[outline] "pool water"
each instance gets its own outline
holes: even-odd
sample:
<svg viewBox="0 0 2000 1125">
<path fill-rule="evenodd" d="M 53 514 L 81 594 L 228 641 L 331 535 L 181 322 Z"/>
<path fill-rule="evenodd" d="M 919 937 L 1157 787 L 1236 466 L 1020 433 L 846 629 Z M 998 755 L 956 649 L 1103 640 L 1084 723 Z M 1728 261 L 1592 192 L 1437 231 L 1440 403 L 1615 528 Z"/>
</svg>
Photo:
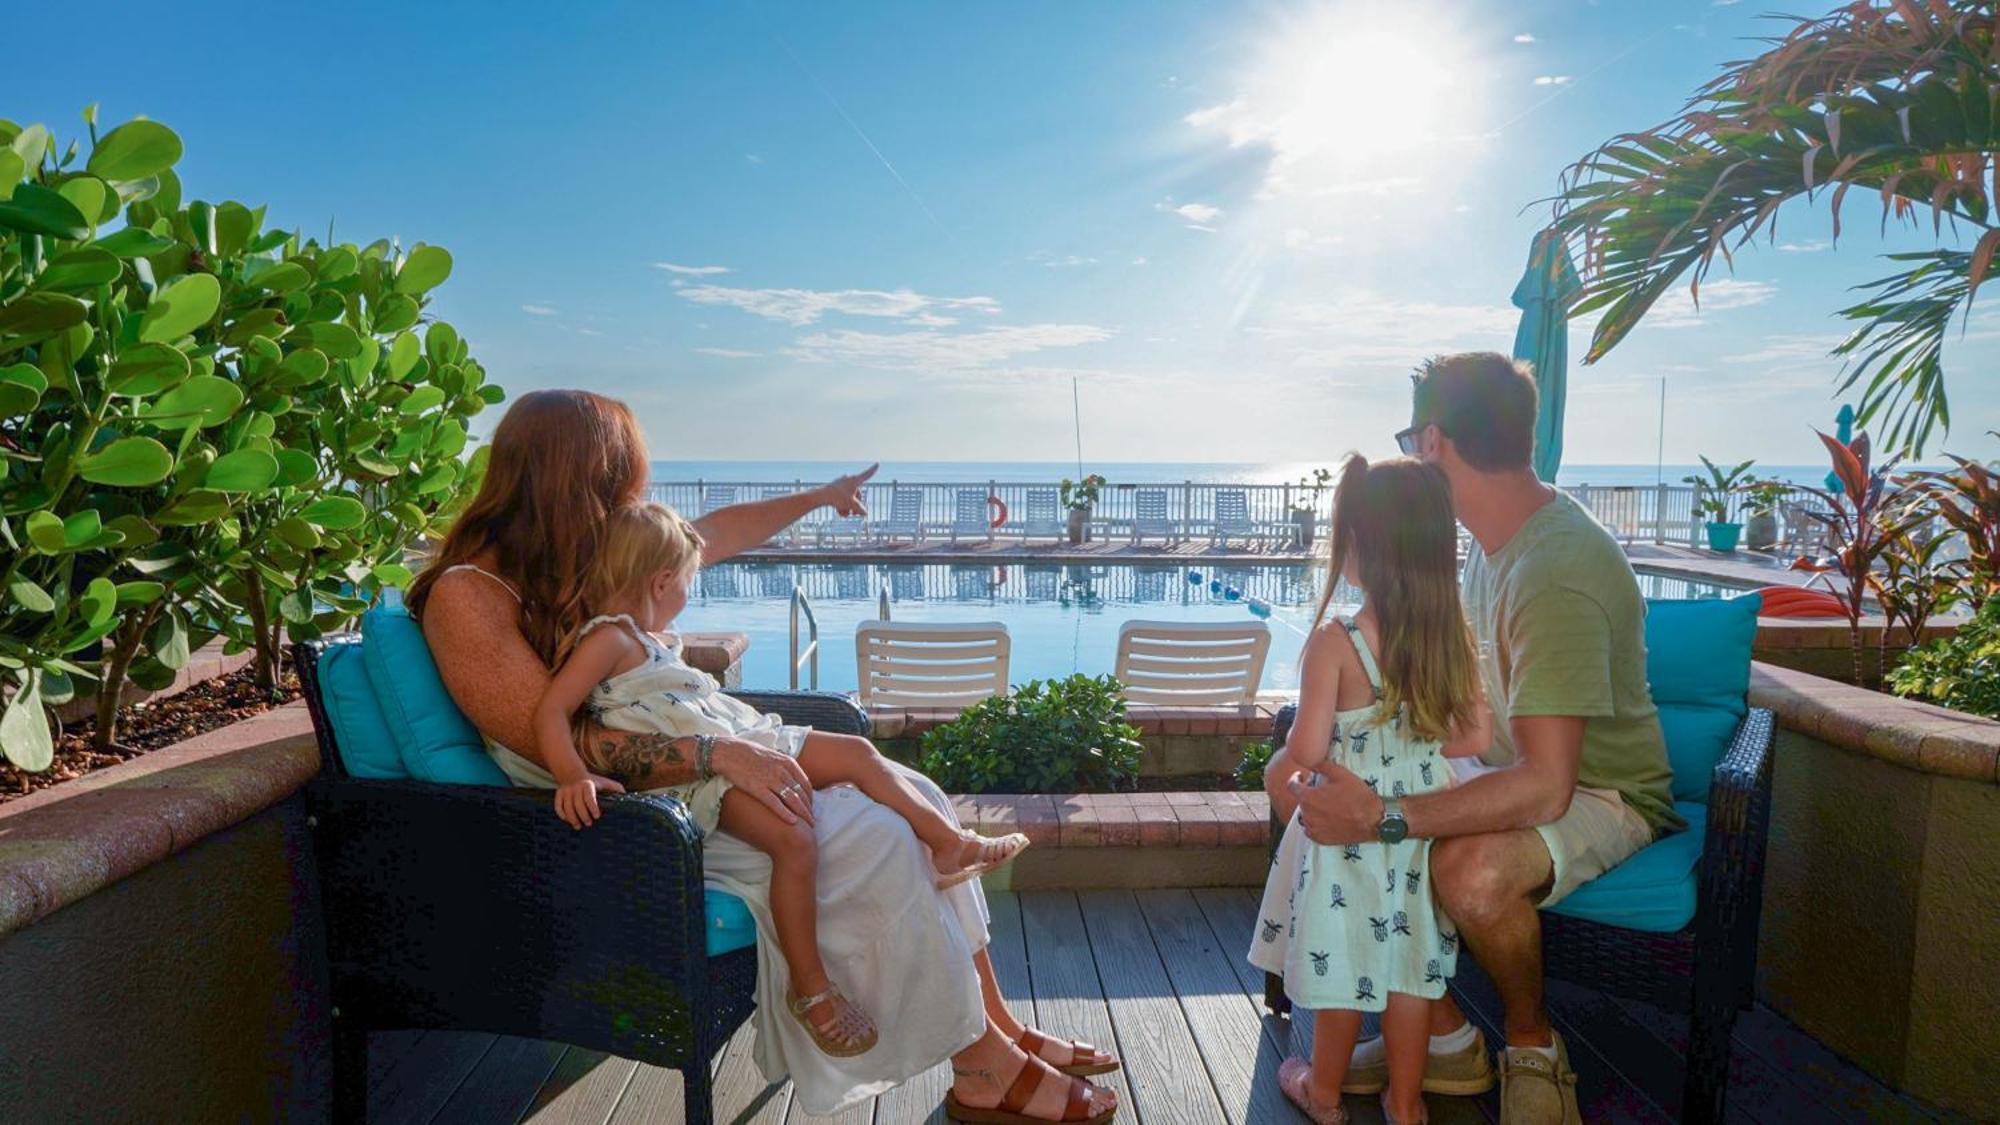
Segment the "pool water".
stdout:
<svg viewBox="0 0 2000 1125">
<path fill-rule="evenodd" d="M 682 630 L 745 633 L 750 640 L 741 682 L 749 688 L 778 688 L 790 685 L 790 596 L 795 582 L 804 589 L 818 621 L 820 643 L 818 687 L 827 690 L 853 690 L 857 682 L 853 636 L 859 623 L 878 618 L 882 594 L 887 593 L 892 620 L 917 622 L 1002 622 L 1011 636 L 1011 682 L 1084 674 L 1109 674 L 1113 668 L 1119 629 L 1128 619 L 1245 622 L 1267 611 L 1273 638 L 1261 686 L 1269 691 L 1296 690 L 1300 650 L 1317 603 L 1321 573 L 1317 566 L 1259 565 L 1210 570 L 1179 565 L 957 564 L 911 565 L 752 563 L 720 563 L 701 572 L 687 608 L 675 625 Z M 1736 588 L 1641 571 L 1641 592 L 1656 598 L 1713 598 L 1740 592 Z M 1344 586 L 1337 601 L 1352 604 Z"/>
</svg>

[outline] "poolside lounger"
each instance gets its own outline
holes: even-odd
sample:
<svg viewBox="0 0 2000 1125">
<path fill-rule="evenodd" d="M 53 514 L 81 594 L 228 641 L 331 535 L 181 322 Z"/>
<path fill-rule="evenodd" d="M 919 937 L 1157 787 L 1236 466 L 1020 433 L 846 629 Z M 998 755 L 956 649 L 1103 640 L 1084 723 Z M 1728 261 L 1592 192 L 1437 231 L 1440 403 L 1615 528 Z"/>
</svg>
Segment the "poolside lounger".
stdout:
<svg viewBox="0 0 2000 1125">
<path fill-rule="evenodd" d="M 1214 495 L 1215 514 L 1211 538 L 1213 544 L 1225 546 L 1231 538 L 1242 538 L 1249 542 L 1261 538 L 1261 531 L 1249 514 L 1246 492 L 1240 489 L 1220 489 Z"/>
<path fill-rule="evenodd" d="M 1120 630 L 1114 675 L 1124 684 L 1128 702 L 1167 706 L 1238 705 L 1253 703 L 1271 642 L 1269 628 L 1261 622 L 1209 622 L 1201 623 L 1130 620 Z"/>
<path fill-rule="evenodd" d="M 929 623 L 865 621 L 856 628 L 857 690 L 862 704 L 926 708 L 961 708 L 1007 692 L 1011 640 L 1005 625 L 999 622 Z"/>
<path fill-rule="evenodd" d="M 1132 522 L 1132 543 L 1137 544 L 1144 538 L 1150 537 L 1159 538 L 1170 543 L 1176 538 L 1176 529 L 1168 514 L 1168 495 L 1165 489 L 1137 489 L 1134 495 L 1134 516 Z"/>
<path fill-rule="evenodd" d="M 809 524 L 815 532 L 819 545 L 824 546 L 830 540 L 837 541 L 844 536 L 857 545 L 864 539 L 868 531 L 868 525 L 865 517 L 858 516 L 844 517 L 838 515 Z"/>
<path fill-rule="evenodd" d="M 704 489 L 701 504 L 701 514 L 705 515 L 736 503 L 736 488 L 732 486 L 709 486 Z"/>
<path fill-rule="evenodd" d="M 921 489 L 912 487 L 895 487 L 892 493 L 890 513 L 888 519 L 875 522 L 872 529 L 878 539 L 887 540 L 906 536 L 914 543 L 921 541 L 923 534 L 922 514 L 923 508 L 923 494 Z"/>
<path fill-rule="evenodd" d="M 1067 536 L 1067 525 L 1061 511 L 1057 489 L 1032 488 L 1027 490 L 1023 513 L 1018 522 L 1020 535 L 1024 541 L 1031 538 L 1046 537 L 1059 540 Z"/>
<path fill-rule="evenodd" d="M 981 489 L 960 489 L 956 491 L 954 520 L 950 530 L 952 542 L 956 542 L 962 536 L 992 540 L 993 534 L 989 514 L 991 510 L 988 500 L 988 491 Z"/>
<path fill-rule="evenodd" d="M 796 521 L 773 534 L 764 545 L 775 545 L 782 541 L 788 545 L 796 545 L 799 525 Z M 759 498 L 766 500 L 793 496 L 796 490 L 788 488 L 763 488 Z"/>
</svg>

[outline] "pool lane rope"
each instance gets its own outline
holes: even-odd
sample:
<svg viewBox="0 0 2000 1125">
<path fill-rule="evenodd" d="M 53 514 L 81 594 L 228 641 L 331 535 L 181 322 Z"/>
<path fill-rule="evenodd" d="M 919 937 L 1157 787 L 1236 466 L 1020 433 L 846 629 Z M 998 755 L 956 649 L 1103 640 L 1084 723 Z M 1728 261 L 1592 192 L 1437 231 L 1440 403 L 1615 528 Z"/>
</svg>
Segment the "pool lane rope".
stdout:
<svg viewBox="0 0 2000 1125">
<path fill-rule="evenodd" d="M 1186 571 L 1187 584 L 1198 587 L 1205 585 L 1211 595 L 1221 597 L 1224 601 L 1240 603 L 1253 616 L 1261 620 L 1274 621 L 1303 636 L 1309 636 L 1309 632 L 1285 617 L 1277 615 L 1277 608 L 1264 599 L 1248 595 L 1238 588 L 1226 585 L 1219 580 L 1211 578 L 1205 580 L 1201 572 L 1196 570 Z"/>
</svg>

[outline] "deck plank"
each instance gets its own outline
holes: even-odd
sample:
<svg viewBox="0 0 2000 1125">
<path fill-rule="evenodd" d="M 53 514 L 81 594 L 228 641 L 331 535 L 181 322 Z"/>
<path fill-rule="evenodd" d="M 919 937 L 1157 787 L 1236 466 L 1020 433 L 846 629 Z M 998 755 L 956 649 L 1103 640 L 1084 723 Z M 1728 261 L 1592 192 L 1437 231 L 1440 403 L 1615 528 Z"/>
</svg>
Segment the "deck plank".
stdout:
<svg viewBox="0 0 2000 1125">
<path fill-rule="evenodd" d="M 483 1033 L 432 1031 L 423 1036 L 384 1080 L 372 1086 L 366 1101 L 368 1119 L 372 1125 L 423 1125 L 432 1119 L 500 1037 Z"/>
<path fill-rule="evenodd" d="M 492 1122 L 515 1122 L 521 1118 L 567 1048 L 563 1044 L 511 1036 L 499 1036 L 431 1120 L 434 1125 L 485 1125 Z"/>
<path fill-rule="evenodd" d="M 371 1089 L 383 1081 L 401 1064 L 428 1032 L 422 1028 L 372 1032 L 367 1034 L 367 1079 Z"/>
<path fill-rule="evenodd" d="M 1938 1120 L 1933 1113 L 1842 1059 L 1775 1012 L 1760 1005 L 1739 1015 L 1735 1035 L 1737 1049 L 1750 1051 L 1779 1070 L 1819 1089 L 1822 1102 L 1851 1113 L 1856 1120 L 1907 1125 Z"/>
<path fill-rule="evenodd" d="M 779 1125 L 784 1121 L 790 1102 L 790 1083 L 775 1085 L 765 1082 L 752 1059 L 753 1031 L 748 1021 L 734 1035 L 718 1057 L 713 1087 L 716 1121 L 748 1125 Z M 650 1125 L 663 1121 L 679 1121 L 683 1117 L 684 1099 L 683 1081 L 676 1070 L 642 1064 L 638 1065 L 609 1118 L 610 1125 Z"/>
<path fill-rule="evenodd" d="M 1128 1075 L 1134 1060 L 1132 1050 L 1116 1036 L 1075 893 L 1060 891 L 1041 891 L 1019 894 L 1025 952 L 1039 1028 L 1050 1035 L 1091 1042 L 1119 1055 L 1126 1068 L 1092 1080 L 1118 1093 L 1121 1119 L 1146 1120 L 1132 1109 L 1133 1099 Z"/>
<path fill-rule="evenodd" d="M 520 1120 L 535 1125 L 604 1125 L 636 1071 L 639 1064 L 631 1060 L 573 1046 L 567 1049 L 537 1091 Z"/>
<path fill-rule="evenodd" d="M 1671 1122 L 1675 1119 L 1631 1082 L 1625 1071 L 1602 1053 L 1599 1045 L 1569 1023 L 1563 1013 L 1551 1011 L 1552 1022 L 1564 1037 L 1577 1078 L 1578 1103 L 1585 1121 Z M 1452 988 L 1470 1017 L 1475 1012 L 1491 1049 L 1497 1052 L 1504 1048 L 1503 1008 L 1496 989 L 1472 957 L 1461 956 Z M 1658 1060 L 1642 1059 L 1640 1065 L 1652 1065 Z M 1656 1044 L 1652 1050 L 1664 1053 Z"/>
<path fill-rule="evenodd" d="M 1169 980 L 1166 969 L 1132 891 L 1082 891 L 1078 901 L 1123 1057 L 1137 1117 L 1150 1125 L 1185 1122 L 1191 1125 L 1217 1121 L 1222 1112 L 1217 1093 Z"/>
</svg>

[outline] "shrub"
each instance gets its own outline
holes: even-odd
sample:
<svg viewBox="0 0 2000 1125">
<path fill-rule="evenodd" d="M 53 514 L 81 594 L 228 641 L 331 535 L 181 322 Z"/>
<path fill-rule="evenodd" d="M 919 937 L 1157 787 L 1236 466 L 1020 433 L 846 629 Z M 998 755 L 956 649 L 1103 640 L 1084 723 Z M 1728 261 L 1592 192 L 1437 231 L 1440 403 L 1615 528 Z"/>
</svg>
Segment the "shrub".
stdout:
<svg viewBox="0 0 2000 1125">
<path fill-rule="evenodd" d="M 257 651 L 261 679 L 275 684 L 283 629 L 300 638 L 346 622 L 384 588 L 408 580 L 401 555 L 469 494 L 484 460 L 464 458 L 466 419 L 500 398 L 449 325 L 433 322 L 416 335 L 427 293 L 450 273 L 450 255 L 438 247 L 326 246 L 284 230 L 265 230 L 262 208 L 181 200 L 179 138 L 163 124 L 137 119 L 99 136 L 90 110 L 91 148 L 79 168 L 75 143 L 60 151 L 44 127 L 0 121 L 0 540 L 7 561 L 0 568 L 0 737 L 8 758 L 25 769 L 45 768 L 53 747 L 43 705 L 64 702 L 83 685 L 98 690 L 98 743 L 109 744 L 123 683 L 160 686 L 211 636 Z"/>
<path fill-rule="evenodd" d="M 1274 745 L 1268 741 L 1261 741 L 1245 745 L 1242 758 L 1235 769 L 1234 774 L 1240 790 L 1262 792 L 1265 782 L 1265 770 L 1274 752 Z"/>
<path fill-rule="evenodd" d="M 1062 679 L 1026 683 L 1007 696 L 985 700 L 964 711 L 958 719 L 924 733 L 920 769 L 949 791 L 967 793 L 1007 792 L 1028 793 L 1105 791 L 1131 788 L 1138 774 L 1140 747 L 1138 729 L 1125 721 L 1126 708 L 1121 685 L 1114 677 L 1075 675 Z"/>
<path fill-rule="evenodd" d="M 1958 711 L 2000 719 L 2000 599 L 1989 599 L 1974 618 L 1961 625 L 1955 634 L 1910 649 L 1886 680 L 1898 695 L 1919 698 Z"/>
</svg>

